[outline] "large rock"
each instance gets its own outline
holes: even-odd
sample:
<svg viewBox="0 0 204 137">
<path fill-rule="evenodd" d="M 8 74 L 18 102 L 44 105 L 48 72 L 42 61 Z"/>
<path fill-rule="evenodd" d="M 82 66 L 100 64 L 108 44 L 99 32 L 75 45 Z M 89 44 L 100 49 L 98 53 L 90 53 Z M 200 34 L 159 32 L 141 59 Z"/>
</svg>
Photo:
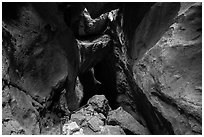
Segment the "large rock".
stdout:
<svg viewBox="0 0 204 137">
<path fill-rule="evenodd" d="M 65 118 L 65 122 L 66 121 L 63 125 L 62 130 L 63 130 L 63 134 L 74 134 L 95 135 L 121 135 L 125 134 L 125 133 L 121 127 L 117 125 L 113 124 L 114 125 L 107 125 L 107 115 L 111 109 L 110 110 L 108 102 L 104 95 L 95 95 L 88 101 L 86 105 L 83 106 L 83 107 L 71 114 L 70 119 Z M 107 114 L 102 114 L 105 112 Z"/>
<path fill-rule="evenodd" d="M 104 84 L 106 88 L 111 89 L 107 91 L 113 91 L 107 93 L 107 97 L 111 105 L 112 104 L 119 104 L 127 111 L 133 115 L 136 120 L 149 129 L 152 134 L 171 134 L 171 131 L 169 131 L 167 126 L 163 119 L 161 120 L 156 113 L 152 107 L 149 101 L 145 95 L 136 83 L 133 77 L 132 66 L 132 61 L 128 55 L 128 43 L 125 38 L 127 34 L 123 29 L 125 24 L 123 24 L 123 17 L 121 13 L 119 13 L 116 18 L 110 23 L 111 33 L 110 35 L 112 36 L 114 42 L 114 46 L 112 55 L 109 55 L 110 58 L 107 57 L 106 62 L 102 66 L 98 66 L 101 68 L 100 75 L 102 80 L 98 79 Z M 107 69 L 104 72 L 104 68 Z M 125 97 L 122 100 L 121 97 Z M 155 123 L 153 124 L 150 123 Z"/>
<path fill-rule="evenodd" d="M 202 134 L 202 75 L 202 38 L 201 40 L 202 32 L 202 19 L 201 15 L 202 8 L 201 3 L 197 3 L 188 7 L 184 11 L 180 11 L 180 16 L 177 17 L 175 23 L 171 25 L 168 31 L 164 34 L 162 36 L 155 46 L 154 44 L 152 49 L 146 53 L 140 61 L 134 67 L 134 77 L 136 81 L 139 85 L 153 106 L 159 113 L 160 117 L 162 117 L 168 121 L 170 129 L 172 129 L 174 134 Z"/>
<path fill-rule="evenodd" d="M 109 20 L 108 17 L 109 12 L 104 12 L 95 18 L 94 18 L 89 14 L 92 13 L 89 9 L 89 7 L 87 11 L 87 7 L 91 6 L 90 5 L 86 3 L 62 3 L 60 6 L 62 11 L 64 12 L 64 18 L 67 25 L 73 30 L 75 37 L 77 37 L 79 39 L 90 39 L 90 37 L 94 37 L 96 35 L 101 35 L 106 28 L 107 28 L 107 24 Z M 96 7 L 97 3 L 93 4 L 95 5 L 90 4 L 93 6 L 95 6 L 94 8 Z"/>
<path fill-rule="evenodd" d="M 81 19 L 78 25 L 78 33 L 79 37 L 83 37 L 83 36 L 87 37 L 92 35 L 92 36 L 100 34 L 102 34 L 102 32 L 106 29 L 108 20 L 108 13 L 104 14 L 103 14 L 97 18 L 96 19 L 92 19 L 89 13 L 86 8 L 85 8 L 83 12 L 82 11 Z"/>
<path fill-rule="evenodd" d="M 107 115 L 109 110 L 111 110 L 110 105 L 109 107 L 108 101 L 105 97 L 104 95 L 96 95 L 94 96 L 88 100 L 88 104 L 90 104 L 93 108 L 93 109 L 99 113 L 101 113 L 105 115 L 106 116 Z"/>
<path fill-rule="evenodd" d="M 108 121 L 109 124 L 113 124 L 114 126 L 114 124 L 118 125 L 124 129 L 125 130 L 132 132 L 133 134 L 140 135 L 145 135 L 150 134 L 150 133 L 147 128 L 146 128 L 142 125 L 136 120 L 128 113 L 125 111 L 120 107 L 116 110 L 112 110 L 114 111 L 109 112 L 108 119 L 107 117 Z"/>
<path fill-rule="evenodd" d="M 102 127 L 101 131 L 102 129 L 101 134 L 104 135 L 125 135 L 125 133 L 121 127 L 119 126 L 113 126 L 107 125 L 103 127 Z"/>
<path fill-rule="evenodd" d="M 21 126 L 25 127 L 25 130 L 30 130 L 35 128 L 39 128 L 36 121 L 41 121 L 41 116 L 45 115 L 50 112 L 45 109 L 51 109 L 52 111 L 53 103 L 58 102 L 63 89 L 65 89 L 65 98 L 69 108 L 69 110 L 76 110 L 79 106 L 81 96 L 79 96 L 75 89 L 75 85 L 79 64 L 79 52 L 76 41 L 70 29 L 66 27 L 66 25 L 63 20 L 62 16 L 58 15 L 55 3 L 42 4 L 36 3 L 32 3 L 16 4 L 16 6 L 12 3 L 3 3 L 4 10 L 3 25 L 3 43 L 2 47 L 5 58 L 3 60 L 3 79 L 9 84 L 17 87 L 20 91 L 12 92 L 14 100 L 11 105 L 10 103 L 13 117 L 19 122 Z M 31 104 L 33 99 L 42 107 L 37 110 L 27 104 Z M 13 8 L 18 16 L 11 14 L 6 15 L 8 8 Z M 30 131 L 25 134 L 39 134 L 32 131 Z M 48 10 L 51 8 L 53 9 L 52 11 Z"/>
<path fill-rule="evenodd" d="M 44 104 L 48 99 L 52 98 L 52 95 L 55 90 L 63 85 L 63 83 L 67 82 L 66 87 L 65 87 L 68 93 L 66 94 L 69 99 L 70 109 L 75 109 L 78 107 L 77 103 L 71 103 L 73 102 L 77 102 L 76 94 L 74 90 L 77 71 L 79 63 L 79 55 L 77 46 L 72 33 L 64 24 L 59 21 L 55 22 L 55 14 L 48 13 L 49 18 L 43 18 L 45 13 L 42 13 L 42 11 L 45 7 L 47 13 L 47 7 L 53 7 L 53 4 L 44 6 L 39 4 L 25 4 L 25 6 L 21 6 L 17 11 L 19 15 L 18 19 L 11 19 L 13 18 L 3 20 L 3 48 L 9 61 L 9 71 L 10 81 L 16 84 L 26 91 L 41 104 Z M 4 6 L 9 6 L 5 4 Z M 65 27 L 62 29 L 63 25 Z"/>
</svg>

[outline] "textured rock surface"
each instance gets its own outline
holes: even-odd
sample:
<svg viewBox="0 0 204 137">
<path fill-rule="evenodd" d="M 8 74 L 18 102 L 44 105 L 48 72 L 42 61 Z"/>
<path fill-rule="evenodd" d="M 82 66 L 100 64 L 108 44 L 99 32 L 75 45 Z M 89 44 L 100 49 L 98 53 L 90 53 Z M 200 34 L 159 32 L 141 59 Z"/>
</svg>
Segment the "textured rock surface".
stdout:
<svg viewBox="0 0 204 137">
<path fill-rule="evenodd" d="M 23 92 L 21 91 L 17 88 L 11 86 L 7 86 L 3 89 L 2 96 L 3 100 L 2 103 L 2 107 L 4 114 L 3 112 L 2 119 L 2 126 L 3 130 L 2 134 L 40 134 L 39 123 L 38 119 L 39 120 L 37 116 L 39 115 L 37 109 L 38 109 L 42 106 L 30 97 Z"/>
<path fill-rule="evenodd" d="M 90 99 L 85 106 L 84 106 L 79 110 L 70 115 L 70 119 L 63 125 L 63 129 L 69 129 L 69 131 L 65 133 L 68 134 L 72 134 L 76 131 L 74 130 L 72 133 L 71 128 L 77 129 L 76 130 L 78 133 L 81 128 L 81 132 L 83 129 L 83 133 L 82 131 L 81 134 L 90 135 L 88 134 L 107 135 L 119 135 L 126 134 L 126 131 L 129 135 L 130 131 L 133 134 L 149 134 L 149 130 L 144 127 L 127 112 L 121 108 L 121 107 L 116 110 L 112 110 L 112 112 L 109 106 L 108 102 L 104 95 L 96 95 L 91 98 Z M 75 126 L 70 127 L 72 122 Z"/>
<path fill-rule="evenodd" d="M 142 135 L 151 134 L 202 134 L 202 19 L 202 4 L 193 2 L 187 3 L 121 3 L 97 2 L 86 3 L 61 2 L 59 3 L 3 3 L 2 30 L 2 125 L 3 134 L 39 134 L 58 135 L 62 134 L 71 135 L 111 135 L 138 134 Z"/>
<path fill-rule="evenodd" d="M 3 10 L 4 14 L 3 21 L 3 44 L 2 48 L 4 57 L 3 68 L 3 79 L 7 85 L 12 85 L 19 90 L 11 91 L 14 101 L 10 104 L 14 119 L 18 121 L 28 131 L 24 134 L 39 134 L 40 131 L 34 131 L 34 128 L 39 128 L 38 126 L 34 127 L 38 120 L 42 122 L 36 118 L 40 118 L 41 113 L 47 113 L 42 109 L 49 109 L 55 100 L 57 100 L 61 93 L 61 88 L 65 88 L 66 91 L 69 91 L 65 98 L 68 103 L 69 109 L 75 109 L 79 107 L 79 100 L 74 89 L 77 70 L 79 64 L 79 60 L 77 43 L 74 38 L 71 31 L 67 28 L 60 18 L 56 18 L 55 10 L 56 6 L 50 3 L 45 6 L 44 3 L 40 4 L 32 4 L 28 3 L 22 4 L 15 4 L 12 3 L 3 5 L 6 8 L 12 8 L 19 16 L 11 15 L 7 16 L 7 9 Z M 34 109 L 32 105 L 36 104 L 30 104 L 34 101 L 37 102 L 40 108 Z M 48 18 L 43 16 L 46 12 L 42 13 L 42 10 L 46 10 Z M 53 8 L 50 14 L 46 8 Z M 26 118 L 23 118 L 24 114 Z"/>
<path fill-rule="evenodd" d="M 68 124 L 64 124 L 63 127 L 62 131 L 64 133 L 62 134 L 69 135 L 70 135 L 74 133 L 75 132 L 76 132 L 80 131 L 80 127 L 78 126 L 76 122 L 72 122 Z"/>
<path fill-rule="evenodd" d="M 110 51 L 112 42 L 111 41 L 109 36 L 107 35 L 103 35 L 98 38 L 93 40 L 94 41 L 84 41 L 78 40 L 78 45 L 80 52 L 80 73 L 82 73 L 86 71 L 91 68 L 104 58 L 109 52 Z"/>
<path fill-rule="evenodd" d="M 101 134 L 104 135 L 125 135 L 125 133 L 121 127 L 119 126 L 113 126 L 107 125 L 101 128 Z"/>
<path fill-rule="evenodd" d="M 96 19 L 92 19 L 89 13 L 85 7 L 84 11 L 83 11 L 81 16 L 82 16 L 78 26 L 79 26 L 78 31 L 78 35 L 81 37 L 86 36 L 97 35 L 104 31 L 106 28 L 108 17 L 108 13 L 104 14 L 103 14 L 97 18 Z"/>
<path fill-rule="evenodd" d="M 104 95 L 96 95 L 94 96 L 88 100 L 88 104 L 90 104 L 93 108 L 93 109 L 99 113 L 101 113 L 105 115 L 107 115 L 108 111 L 111 110 L 110 105 L 109 107 L 108 101 L 105 97 Z"/>
<path fill-rule="evenodd" d="M 135 60 L 138 59 L 140 59 L 145 52 L 150 48 L 159 40 L 161 36 L 169 27 L 172 23 L 174 18 L 177 14 L 179 10 L 180 6 L 180 3 L 157 3 L 153 5 L 149 11 L 145 16 L 138 27 L 137 28 L 134 34 L 132 44 L 131 42 L 132 48 L 130 49 L 131 53 L 131 58 Z"/>
<path fill-rule="evenodd" d="M 114 124 L 119 125 L 125 130 L 127 130 L 133 133 L 133 134 L 140 135 L 146 135 L 150 134 L 150 133 L 147 128 L 146 128 L 143 126 L 128 113 L 125 111 L 120 107 L 116 110 L 112 110 L 114 111 L 109 112 L 108 118 L 106 119 L 108 119 L 108 123 L 110 124 Z"/>
<path fill-rule="evenodd" d="M 74 89 L 77 69 L 79 64 L 78 55 L 78 51 L 76 43 L 72 35 L 72 32 L 65 27 L 63 31 L 58 28 L 60 32 L 52 30 L 52 25 L 60 25 L 55 23 L 50 24 L 46 24 L 48 20 L 42 20 L 41 16 L 35 10 L 31 4 L 24 6 L 18 11 L 20 15 L 19 19 L 13 23 L 12 20 L 6 20 L 3 23 L 3 47 L 9 60 L 9 69 L 10 81 L 20 86 L 21 87 L 42 104 L 50 98 L 51 98 L 51 92 L 63 84 L 67 78 L 68 83 L 66 89 L 70 91 L 67 98 L 72 98 L 73 102 L 76 98 L 74 94 Z M 78 103 L 73 103 L 72 107 L 78 107 L 73 105 Z M 71 59 L 75 56 L 75 60 Z M 68 102 L 72 102 L 71 100 Z"/>
<path fill-rule="evenodd" d="M 195 4 L 189 8 L 182 14 L 176 18 L 176 21 L 169 29 L 161 38 L 153 48 L 147 53 L 144 56 L 135 67 L 134 70 L 135 79 L 144 92 L 148 99 L 164 118 L 168 120 L 175 134 L 201 134 L 202 132 L 201 126 L 202 112 L 202 67 L 202 62 L 201 55 L 202 57 L 201 28 L 201 4 Z"/>
</svg>

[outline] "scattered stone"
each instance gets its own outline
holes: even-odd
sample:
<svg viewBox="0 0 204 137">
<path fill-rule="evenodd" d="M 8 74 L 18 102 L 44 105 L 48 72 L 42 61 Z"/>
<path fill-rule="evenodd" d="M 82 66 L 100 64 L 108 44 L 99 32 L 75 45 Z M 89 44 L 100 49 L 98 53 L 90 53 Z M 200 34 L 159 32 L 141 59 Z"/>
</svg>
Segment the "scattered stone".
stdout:
<svg viewBox="0 0 204 137">
<path fill-rule="evenodd" d="M 101 132 L 98 134 L 107 135 L 125 135 L 125 133 L 121 127 L 116 125 L 117 126 L 106 125 L 105 126 L 101 126 Z"/>
<path fill-rule="evenodd" d="M 79 131 L 73 133 L 72 135 L 84 135 L 82 127 Z"/>
<path fill-rule="evenodd" d="M 76 122 L 70 122 L 72 123 L 67 123 L 63 125 L 63 127 L 62 131 L 64 135 L 70 135 L 74 133 L 79 131 L 81 134 L 80 128 L 77 124 Z M 83 130 L 82 131 L 83 133 Z"/>
<path fill-rule="evenodd" d="M 92 117 L 88 122 L 89 123 L 87 123 L 90 128 L 95 132 L 97 132 L 101 130 L 100 126 L 103 126 L 104 124 L 104 122 L 96 116 Z"/>
<path fill-rule="evenodd" d="M 108 101 L 105 97 L 104 95 L 96 95 L 94 96 L 88 100 L 88 104 L 90 104 L 96 112 L 104 114 L 106 116 L 111 109 L 108 103 Z"/>
<path fill-rule="evenodd" d="M 86 118 L 86 115 L 83 114 L 79 112 L 77 112 L 71 115 L 71 119 L 70 120 L 74 121 L 79 125 L 83 124 L 82 123 L 82 121 L 83 123 Z"/>
</svg>

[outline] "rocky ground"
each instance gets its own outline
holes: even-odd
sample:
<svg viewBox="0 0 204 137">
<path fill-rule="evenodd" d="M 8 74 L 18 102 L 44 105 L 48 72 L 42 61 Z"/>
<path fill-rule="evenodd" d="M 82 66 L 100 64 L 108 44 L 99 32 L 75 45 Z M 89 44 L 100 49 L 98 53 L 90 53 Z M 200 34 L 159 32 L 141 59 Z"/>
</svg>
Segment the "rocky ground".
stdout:
<svg viewBox="0 0 204 137">
<path fill-rule="evenodd" d="M 162 134 L 167 135 L 171 134 L 182 135 L 202 135 L 202 3 L 118 3 L 105 2 L 97 3 L 92 2 L 72 3 L 11 3 L 3 2 L 2 7 L 2 134 L 7 135 L 21 134 L 26 135 L 34 134 L 53 135 L 154 135 Z"/>
</svg>

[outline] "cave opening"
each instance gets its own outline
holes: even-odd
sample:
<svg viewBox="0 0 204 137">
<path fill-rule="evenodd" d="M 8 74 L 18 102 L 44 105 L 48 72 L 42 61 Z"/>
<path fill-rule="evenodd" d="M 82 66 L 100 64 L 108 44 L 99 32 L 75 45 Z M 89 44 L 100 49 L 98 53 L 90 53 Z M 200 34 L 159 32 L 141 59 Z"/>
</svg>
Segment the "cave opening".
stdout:
<svg viewBox="0 0 204 137">
<path fill-rule="evenodd" d="M 97 94 L 100 95 L 105 95 L 109 102 L 109 104 L 112 109 L 115 109 L 120 106 L 119 105 L 116 100 L 118 95 L 116 81 L 116 69 L 115 65 L 116 63 L 114 55 L 114 53 L 110 53 L 112 54 L 109 54 L 102 60 L 98 63 L 91 69 L 82 74 L 79 75 L 79 77 L 80 81 L 83 86 L 84 97 L 83 98 L 80 105 L 81 106 L 85 105 L 89 99 L 93 96 Z"/>
</svg>

